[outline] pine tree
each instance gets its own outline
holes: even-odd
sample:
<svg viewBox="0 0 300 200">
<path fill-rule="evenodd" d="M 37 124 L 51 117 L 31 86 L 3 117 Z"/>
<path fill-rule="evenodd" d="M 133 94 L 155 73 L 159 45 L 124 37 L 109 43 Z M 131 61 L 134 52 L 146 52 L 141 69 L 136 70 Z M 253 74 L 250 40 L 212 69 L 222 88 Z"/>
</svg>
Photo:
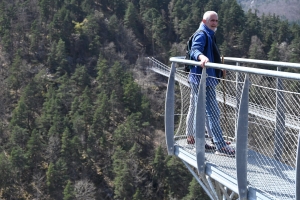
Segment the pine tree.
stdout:
<svg viewBox="0 0 300 200">
<path fill-rule="evenodd" d="M 279 61 L 280 57 L 279 59 L 279 50 L 277 46 L 277 43 L 275 42 L 274 41 L 269 52 L 268 53 L 268 60 L 275 61 Z"/>
<path fill-rule="evenodd" d="M 60 39 L 57 44 L 55 54 L 55 59 L 58 66 L 57 68 L 57 72 L 61 75 L 63 75 L 65 73 L 69 74 L 70 72 L 69 65 L 67 59 L 66 49 L 65 42 L 61 39 Z"/>
<path fill-rule="evenodd" d="M 289 46 L 290 53 L 289 60 L 290 62 L 299 63 L 300 61 L 299 54 L 300 56 L 300 37 L 298 37 L 294 39 Z"/>
<path fill-rule="evenodd" d="M 162 17 L 160 16 L 157 18 L 156 18 L 154 23 L 152 27 L 153 29 L 153 37 L 155 44 L 159 47 L 163 49 L 168 49 L 167 45 L 169 44 L 166 41 L 166 34 L 165 34 L 167 26 L 166 25 L 164 22 Z"/>
<path fill-rule="evenodd" d="M 131 2 L 129 2 L 127 6 L 127 7 L 124 18 L 124 24 L 126 28 L 132 28 L 135 34 L 138 32 L 138 13 L 133 3 Z"/>
<path fill-rule="evenodd" d="M 100 56 L 97 63 L 97 75 L 98 75 L 96 79 L 97 80 L 99 85 L 98 88 L 99 91 L 102 91 L 109 95 L 111 90 L 112 86 L 110 83 L 111 79 L 112 80 L 109 73 L 108 74 L 109 68 L 108 63 L 106 59 L 102 58 L 102 56 Z"/>
<path fill-rule="evenodd" d="M 55 178 L 56 174 L 55 167 L 53 163 L 50 163 L 50 165 L 48 167 L 46 174 L 47 181 L 46 182 L 48 188 L 50 192 L 54 190 L 55 188 Z"/>
<path fill-rule="evenodd" d="M 15 175 L 12 169 L 12 167 L 11 163 L 5 154 L 3 152 L 1 153 L 0 154 L 0 188 L 4 189 L 4 191 L 8 189 L 11 185 L 13 180 L 14 180 L 14 175 Z"/>
<path fill-rule="evenodd" d="M 142 195 L 140 190 L 138 188 L 133 196 L 133 200 L 143 200 L 144 199 Z"/>
<path fill-rule="evenodd" d="M 90 79 L 89 74 L 88 74 L 85 66 L 78 65 L 77 64 L 76 69 L 73 75 L 71 76 L 71 80 L 73 80 L 77 87 L 79 87 L 82 91 L 86 86 L 90 86 Z"/>
<path fill-rule="evenodd" d="M 126 156 L 126 152 L 120 148 L 117 148 L 113 156 L 113 171 L 115 175 L 114 182 L 114 192 L 115 196 L 113 196 L 117 199 L 120 198 L 127 199 L 131 199 L 134 194 L 134 188 L 132 184 L 133 182 L 133 177 L 131 176 L 129 167 L 127 161 Z"/>
<path fill-rule="evenodd" d="M 30 129 L 29 118 L 28 119 L 29 113 L 29 112 L 28 108 L 25 103 L 25 99 L 23 98 L 21 98 L 17 106 L 13 112 L 12 118 L 10 124 L 11 129 L 13 129 L 14 126 L 19 126 L 21 128 L 26 129 Z"/>
<path fill-rule="evenodd" d="M 132 77 L 129 77 L 124 85 L 123 92 L 124 90 L 123 100 L 125 107 L 129 113 L 136 112 L 138 112 L 140 108 L 141 104 L 141 99 L 142 101 L 140 89 L 138 85 L 134 82 Z"/>
<path fill-rule="evenodd" d="M 185 166 L 175 157 L 170 157 L 172 158 L 168 158 L 166 165 L 167 167 L 167 171 L 168 173 L 166 177 L 166 181 L 167 191 L 170 196 L 174 198 L 178 198 L 180 199 L 184 197 L 187 193 L 187 186 L 189 183 L 191 179 L 191 174 L 187 171 Z"/>
<path fill-rule="evenodd" d="M 42 142 L 40 133 L 36 130 L 33 130 L 31 134 L 30 138 L 27 143 L 27 150 L 26 155 L 29 162 L 29 167 L 30 165 L 31 169 L 36 169 L 41 166 L 40 165 L 41 163 L 44 159 L 42 155 L 43 149 L 43 144 Z"/>
<path fill-rule="evenodd" d="M 59 159 L 55 164 L 51 162 L 46 173 L 46 182 L 48 189 L 50 193 L 53 197 L 58 198 L 60 195 L 63 189 L 63 186 L 66 185 L 68 179 L 66 163 L 61 159 Z"/>
<path fill-rule="evenodd" d="M 104 130 L 107 130 L 110 121 L 109 117 L 110 113 L 110 108 L 108 99 L 107 95 L 103 92 L 101 92 L 98 96 L 95 108 L 96 109 L 94 113 L 92 126 L 95 133 L 96 133 L 97 137 L 102 137 L 103 135 Z"/>
<path fill-rule="evenodd" d="M 196 180 L 197 179 L 193 178 L 189 185 L 189 191 L 188 195 L 183 199 L 188 200 L 195 200 L 199 199 L 203 200 L 207 200 L 211 199 L 205 194 L 205 192 L 200 185 Z"/>
<path fill-rule="evenodd" d="M 64 189 L 63 194 L 63 200 L 71 200 L 75 199 L 74 189 L 70 180 L 67 182 L 67 184 Z"/>
<path fill-rule="evenodd" d="M 28 129 L 24 128 L 19 127 L 21 126 L 15 125 L 10 129 L 12 129 L 11 132 L 10 140 L 12 148 L 14 146 L 20 146 L 21 148 L 25 148 L 30 136 L 29 133 Z"/>
<path fill-rule="evenodd" d="M 12 148 L 11 155 L 10 159 L 12 167 L 14 167 L 18 169 L 19 176 L 21 172 L 22 173 L 23 170 L 27 168 L 27 161 L 25 153 L 22 148 L 18 147 L 20 146 L 16 146 Z"/>
<path fill-rule="evenodd" d="M 22 63 L 21 52 L 22 51 L 18 50 L 17 54 L 16 54 L 12 64 L 10 68 L 9 67 L 9 72 L 8 83 L 10 88 L 15 91 L 16 96 L 17 96 L 17 92 L 24 80 L 24 75 L 22 72 Z"/>
</svg>

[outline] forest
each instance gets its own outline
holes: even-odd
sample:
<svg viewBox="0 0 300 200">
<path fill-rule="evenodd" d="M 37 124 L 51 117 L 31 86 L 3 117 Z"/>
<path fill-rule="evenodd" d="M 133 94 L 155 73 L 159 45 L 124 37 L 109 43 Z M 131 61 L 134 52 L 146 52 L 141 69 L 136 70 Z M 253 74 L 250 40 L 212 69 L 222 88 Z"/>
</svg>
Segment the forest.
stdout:
<svg viewBox="0 0 300 200">
<path fill-rule="evenodd" d="M 165 144 L 163 134 L 164 129 L 163 118 L 166 79 L 147 71 L 147 56 L 152 56 L 167 64 L 170 56 L 184 55 L 186 41 L 198 27 L 205 11 L 213 10 L 219 13 L 219 25 L 216 35 L 219 47 L 224 56 L 240 57 L 292 62 L 300 62 L 300 26 L 274 15 L 263 15 L 259 17 L 255 9 L 244 12 L 236 0 L 67 0 L 1 0 L 0 5 L 0 174 L 0 199 L 18 200 L 35 199 L 91 200 L 114 199 L 209 199 L 180 160 L 166 154 Z"/>
</svg>

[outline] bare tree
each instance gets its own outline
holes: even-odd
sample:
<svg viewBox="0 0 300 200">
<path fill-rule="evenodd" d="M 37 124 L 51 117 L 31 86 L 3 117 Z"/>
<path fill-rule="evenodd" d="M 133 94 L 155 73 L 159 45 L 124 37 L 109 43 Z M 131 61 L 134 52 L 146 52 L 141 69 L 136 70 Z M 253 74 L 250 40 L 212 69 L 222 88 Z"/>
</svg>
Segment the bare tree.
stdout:
<svg viewBox="0 0 300 200">
<path fill-rule="evenodd" d="M 95 185 L 91 182 L 89 180 L 85 179 L 86 180 L 81 180 L 76 182 L 75 185 L 74 190 L 76 198 L 76 200 L 95 200 L 95 189 L 96 191 Z"/>
<path fill-rule="evenodd" d="M 47 150 L 46 149 L 47 155 L 47 159 L 49 159 L 49 161 L 54 163 L 55 162 L 56 162 L 59 156 L 60 150 L 60 146 L 61 146 L 59 137 L 55 136 L 50 136 L 48 143 Z"/>
</svg>

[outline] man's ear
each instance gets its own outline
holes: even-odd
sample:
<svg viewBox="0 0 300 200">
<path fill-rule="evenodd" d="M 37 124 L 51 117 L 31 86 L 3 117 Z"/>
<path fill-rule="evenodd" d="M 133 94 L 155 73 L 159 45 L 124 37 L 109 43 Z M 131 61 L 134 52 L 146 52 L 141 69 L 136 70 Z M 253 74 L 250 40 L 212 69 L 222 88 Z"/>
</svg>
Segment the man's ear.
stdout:
<svg viewBox="0 0 300 200">
<path fill-rule="evenodd" d="M 205 25 L 206 23 L 206 19 L 203 19 L 202 21 Z"/>
</svg>

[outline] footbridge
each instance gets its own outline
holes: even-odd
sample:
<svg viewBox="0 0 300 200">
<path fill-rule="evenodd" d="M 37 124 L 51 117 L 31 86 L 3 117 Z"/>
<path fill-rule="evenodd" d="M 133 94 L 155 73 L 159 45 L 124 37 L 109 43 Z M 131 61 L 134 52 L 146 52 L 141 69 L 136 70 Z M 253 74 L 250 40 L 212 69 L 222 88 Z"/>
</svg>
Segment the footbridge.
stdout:
<svg viewBox="0 0 300 200">
<path fill-rule="evenodd" d="M 282 200 L 295 199 L 300 199 L 300 164 L 299 160 L 300 106 L 300 74 L 281 71 L 281 69 L 294 68 L 300 69 L 300 64 L 225 57 L 225 64 L 208 63 L 203 70 L 199 87 L 195 111 L 195 144 L 187 144 L 187 117 L 190 104 L 194 100 L 190 98 L 191 91 L 187 78 L 188 74 L 183 70 L 184 64 L 195 65 L 199 66 L 199 62 L 186 60 L 182 57 L 170 57 L 171 66 L 166 65 L 153 58 L 149 58 L 149 68 L 153 71 L 164 76 L 168 77 L 165 106 L 165 131 L 168 154 L 179 157 L 211 199 L 239 199 L 243 200 L 250 199 L 278 199 Z M 205 150 L 205 143 L 211 143 L 211 133 L 206 114 L 206 73 L 206 68 L 213 68 L 226 70 L 226 75 L 221 79 L 216 89 L 216 95 L 220 112 L 220 123 L 224 138 L 227 142 L 236 152 L 234 157 L 223 156 L 216 154 L 215 150 Z M 265 65 L 276 70 L 263 69 Z"/>
</svg>

